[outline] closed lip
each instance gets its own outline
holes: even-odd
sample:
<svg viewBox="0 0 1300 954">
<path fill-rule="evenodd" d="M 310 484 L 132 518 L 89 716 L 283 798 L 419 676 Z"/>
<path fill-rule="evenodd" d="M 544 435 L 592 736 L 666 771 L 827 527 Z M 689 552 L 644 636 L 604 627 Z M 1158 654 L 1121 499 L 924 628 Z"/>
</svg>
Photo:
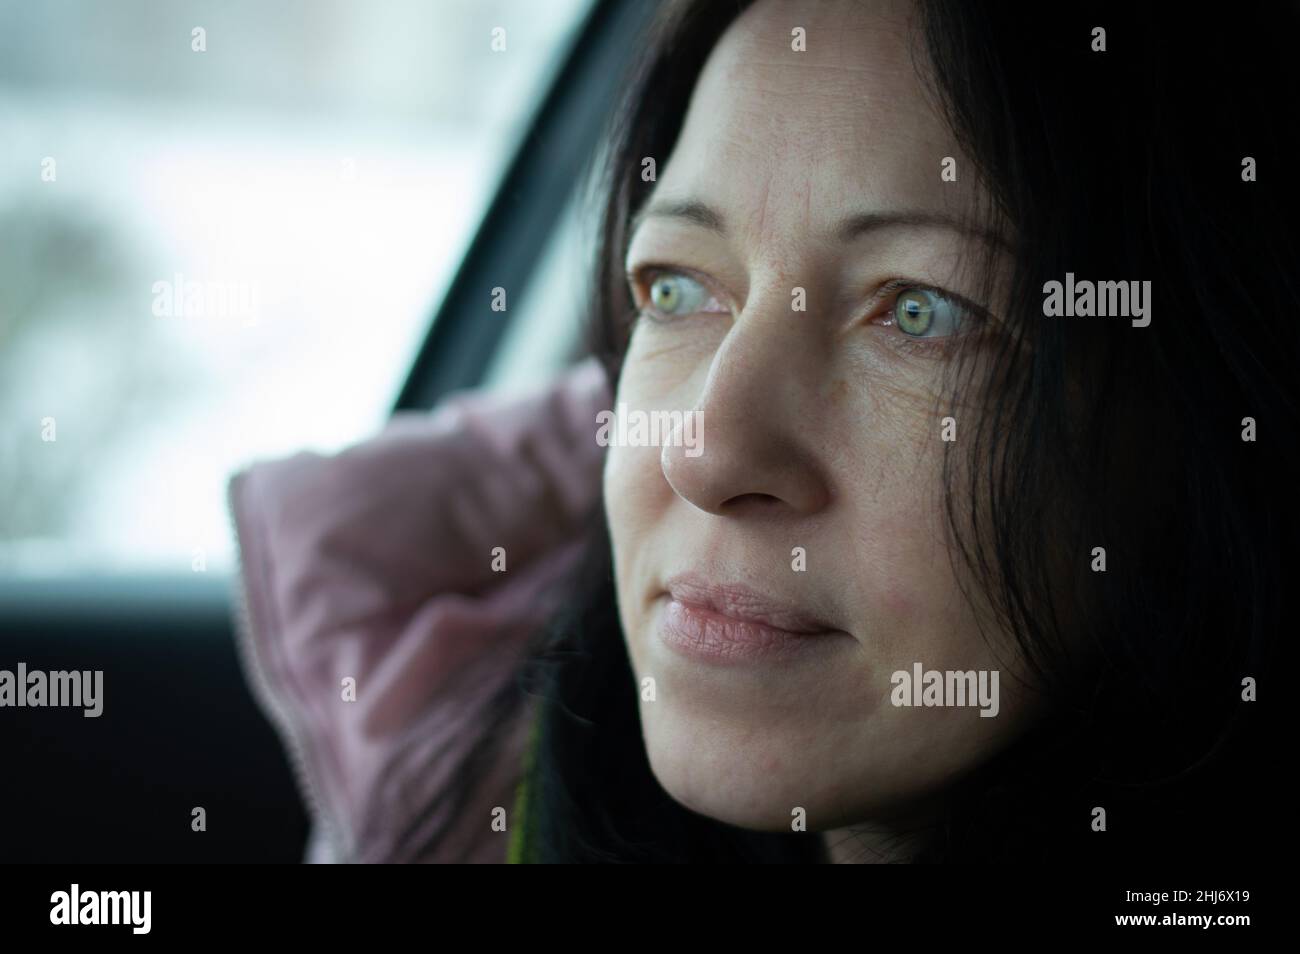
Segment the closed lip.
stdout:
<svg viewBox="0 0 1300 954">
<path fill-rule="evenodd" d="M 842 632 L 827 621 L 779 599 L 775 599 L 747 585 L 737 582 L 718 583 L 710 581 L 698 574 L 688 573 L 672 577 L 665 585 L 668 596 L 688 609 L 700 610 L 736 621 L 793 635 L 814 635 Z"/>
</svg>

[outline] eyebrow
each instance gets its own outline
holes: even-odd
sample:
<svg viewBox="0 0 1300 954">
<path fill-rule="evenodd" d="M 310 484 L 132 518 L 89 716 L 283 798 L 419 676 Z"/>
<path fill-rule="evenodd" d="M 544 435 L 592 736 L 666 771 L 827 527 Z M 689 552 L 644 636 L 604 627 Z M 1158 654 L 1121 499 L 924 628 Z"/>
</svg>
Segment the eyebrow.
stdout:
<svg viewBox="0 0 1300 954">
<path fill-rule="evenodd" d="M 638 212 L 632 221 L 628 235 L 634 235 L 645 220 L 652 218 L 668 218 L 685 220 L 723 236 L 727 234 L 725 220 L 721 213 L 701 201 L 695 200 L 675 200 L 652 202 Z"/>
<path fill-rule="evenodd" d="M 890 228 L 940 228 L 978 239 L 1010 251 L 1011 247 L 1006 237 L 997 231 L 983 228 L 951 215 L 921 210 L 896 210 L 859 213 L 844 218 L 832 232 L 839 242 L 846 243 L 868 234 Z M 687 221 L 725 237 L 728 233 L 725 217 L 719 211 L 698 199 L 652 202 L 634 216 L 629 234 L 633 236 L 645 221 L 652 218 L 667 218 Z"/>
</svg>

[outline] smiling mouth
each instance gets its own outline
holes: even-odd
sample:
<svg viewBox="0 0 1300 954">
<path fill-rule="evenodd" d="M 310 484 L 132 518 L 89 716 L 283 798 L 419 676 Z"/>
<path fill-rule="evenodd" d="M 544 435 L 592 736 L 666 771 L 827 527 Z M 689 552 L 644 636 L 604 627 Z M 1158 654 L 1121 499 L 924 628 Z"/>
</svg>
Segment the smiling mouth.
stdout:
<svg viewBox="0 0 1300 954">
<path fill-rule="evenodd" d="M 680 575 L 667 582 L 659 635 L 671 648 L 683 654 L 703 661 L 728 663 L 787 657 L 808 652 L 823 651 L 850 635 L 823 620 L 742 584 L 713 584 L 696 575 Z"/>
</svg>

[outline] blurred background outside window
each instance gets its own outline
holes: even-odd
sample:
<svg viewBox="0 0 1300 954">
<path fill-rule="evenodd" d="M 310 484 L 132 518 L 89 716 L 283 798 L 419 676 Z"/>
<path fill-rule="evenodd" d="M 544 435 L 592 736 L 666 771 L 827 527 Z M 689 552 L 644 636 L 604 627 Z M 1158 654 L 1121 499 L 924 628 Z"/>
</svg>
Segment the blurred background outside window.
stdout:
<svg viewBox="0 0 1300 954">
<path fill-rule="evenodd" d="M 220 0 L 115 0 L 0 0 L 0 577 L 88 574 L 230 572 L 234 557 L 225 506 L 225 482 L 242 464 L 307 448 L 330 453 L 380 428 L 501 175 L 591 0 Z M 535 324 L 512 330 L 492 375 L 497 382 L 527 378 L 528 356 L 556 336 Z M 548 249 L 542 275 L 573 277 L 568 258 Z M 566 249 L 575 239 L 571 213 L 563 230 Z"/>
</svg>

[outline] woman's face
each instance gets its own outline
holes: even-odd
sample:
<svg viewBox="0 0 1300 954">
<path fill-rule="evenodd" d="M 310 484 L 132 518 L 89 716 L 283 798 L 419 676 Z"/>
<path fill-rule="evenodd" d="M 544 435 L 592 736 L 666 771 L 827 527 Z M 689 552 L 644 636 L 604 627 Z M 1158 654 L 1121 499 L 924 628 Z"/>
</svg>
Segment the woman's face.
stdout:
<svg viewBox="0 0 1300 954">
<path fill-rule="evenodd" d="M 1014 658 L 994 630 L 992 651 L 957 583 L 944 530 L 940 469 L 947 436 L 958 452 L 978 410 L 946 396 L 940 380 L 956 340 L 974 340 L 988 328 L 960 299 L 979 297 L 979 287 L 961 264 L 978 258 L 983 240 L 949 222 L 975 198 L 974 175 L 917 76 L 906 5 L 764 0 L 750 9 L 725 33 L 700 78 L 675 152 L 659 158 L 657 182 L 631 237 L 627 265 L 642 314 L 633 333 L 617 396 L 627 429 L 612 432 L 604 488 L 612 539 L 620 614 L 641 695 L 640 713 L 651 766 L 663 787 L 687 808 L 745 828 L 786 831 L 802 817 L 811 832 L 887 818 L 986 759 L 1013 737 L 1026 720 L 1010 671 Z M 983 672 L 984 696 L 960 705 L 895 705 L 925 697 L 893 674 L 933 671 Z M 654 411 L 677 411 L 680 428 L 655 440 Z M 944 179 L 945 157 L 954 158 L 955 182 Z"/>
</svg>

